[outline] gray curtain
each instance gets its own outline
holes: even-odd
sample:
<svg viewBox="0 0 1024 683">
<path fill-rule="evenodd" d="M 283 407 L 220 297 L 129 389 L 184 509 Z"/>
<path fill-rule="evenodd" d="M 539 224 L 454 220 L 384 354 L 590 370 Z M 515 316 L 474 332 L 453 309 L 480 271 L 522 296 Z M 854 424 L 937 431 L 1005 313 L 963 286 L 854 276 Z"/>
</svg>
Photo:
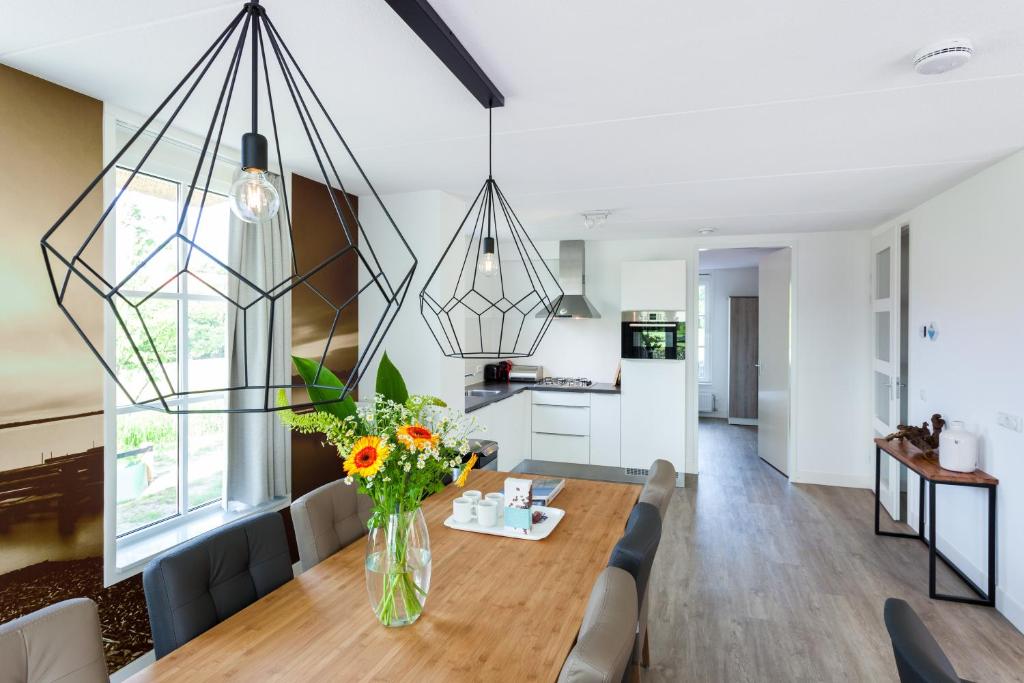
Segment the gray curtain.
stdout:
<svg viewBox="0 0 1024 683">
<path fill-rule="evenodd" d="M 275 499 L 287 499 L 291 491 L 290 470 L 291 442 L 276 413 L 228 413 L 228 448 L 224 498 L 226 508 L 237 509 L 263 504 Z M 239 387 L 248 384 L 265 384 L 269 345 L 271 384 L 289 384 L 291 375 L 291 299 L 289 294 L 274 302 L 272 328 L 270 301 L 260 300 L 244 312 L 231 305 L 228 313 L 230 386 Z M 282 197 L 282 207 L 275 219 L 258 225 L 244 223 L 231 215 L 229 242 L 229 266 L 266 291 L 291 276 L 291 250 L 283 203 L 284 194 L 281 178 L 273 173 L 268 175 Z M 263 407 L 266 393 L 259 389 L 229 391 L 228 404 L 230 409 Z M 259 299 L 252 288 L 233 277 L 229 279 L 229 296 L 244 306 Z M 275 389 L 270 396 L 271 405 L 277 399 Z"/>
</svg>

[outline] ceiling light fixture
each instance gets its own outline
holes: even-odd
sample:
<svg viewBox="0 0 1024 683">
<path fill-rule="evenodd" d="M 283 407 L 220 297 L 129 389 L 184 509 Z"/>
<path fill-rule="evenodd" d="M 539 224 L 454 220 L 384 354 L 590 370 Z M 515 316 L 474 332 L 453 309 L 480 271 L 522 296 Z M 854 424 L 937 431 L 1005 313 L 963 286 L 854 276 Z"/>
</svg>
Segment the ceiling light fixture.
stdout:
<svg viewBox="0 0 1024 683">
<path fill-rule="evenodd" d="M 612 212 L 608 210 L 599 210 L 584 212 L 582 214 L 584 221 L 584 227 L 589 230 L 599 227 L 606 222 Z"/>
<path fill-rule="evenodd" d="M 208 412 L 248 413 L 314 406 L 303 381 L 293 375 L 285 345 L 292 290 L 302 291 L 330 324 L 309 393 L 318 394 L 317 405 L 340 402 L 356 385 L 390 327 L 410 287 L 416 259 L 316 92 L 259 0 L 248 1 L 165 98 L 42 238 L 41 245 L 56 303 L 117 386 L 120 401 L 173 413 Z M 285 186 L 271 183 L 269 149 L 274 149 L 276 182 L 287 179 L 278 129 L 288 114 L 287 125 L 306 134 L 294 151 L 315 158 L 322 184 L 330 188 L 332 234 L 316 264 L 297 260 Z M 192 381 L 186 381 L 193 359 L 178 359 L 176 306 L 190 297 L 225 309 L 228 332 L 223 342 L 223 381 L 192 369 Z M 357 301 L 375 311 L 377 322 L 368 326 L 369 339 L 342 379 L 344 390 L 325 381 L 325 358 L 344 335 L 338 320 L 351 317 Z M 226 162 L 221 146 L 237 81 L 245 82 L 250 77 L 250 127 L 242 138 L 240 163 Z M 340 168 L 368 185 L 360 206 L 378 206 L 390 227 L 373 236 L 390 257 L 380 261 L 347 198 Z M 145 244 L 140 255 L 118 245 L 116 263 L 104 263 L 99 229 L 112 230 L 129 218 Z M 187 168 L 188 181 L 180 183 L 181 198 L 154 198 L 146 189 L 163 177 L 168 157 Z M 210 120 L 200 144 L 185 145 L 165 135 L 178 118 L 193 120 Z M 208 228 L 226 191 L 230 211 L 245 223 L 283 222 L 264 226 L 259 234 L 232 229 L 224 236 L 224 214 Z M 347 278 L 356 269 L 361 285 L 358 292 L 335 299 L 319 285 L 329 278 Z M 104 326 L 113 327 L 117 361 L 105 356 Z M 269 116 L 270 141 L 258 129 L 261 102 Z M 281 389 L 296 389 L 294 405 L 278 404 Z M 274 95 L 293 106 L 276 109 Z M 96 324 L 100 306 L 104 311 L 106 325 Z M 247 48 L 251 73 L 243 68 Z M 94 207 L 104 207 L 99 216 L 89 215 Z M 81 225 L 91 226 L 83 242 Z M 219 402 L 197 401 L 220 396 Z"/>
<path fill-rule="evenodd" d="M 914 67 L 917 73 L 924 75 L 935 75 L 949 72 L 968 63 L 973 55 L 974 50 L 970 41 L 965 39 L 951 39 L 929 45 L 917 52 L 914 58 Z"/>
<path fill-rule="evenodd" d="M 697 231 L 699 235 L 706 236 L 715 233 L 717 229 L 712 227 L 704 227 L 706 228 L 701 228 Z"/>
<path fill-rule="evenodd" d="M 483 359 L 525 358 L 534 354 L 556 314 L 564 292 L 494 179 L 492 172 L 493 144 L 492 107 L 488 107 L 488 176 L 420 292 L 420 312 L 443 354 L 448 357 Z M 451 272 L 458 269 L 454 290 L 449 294 L 439 294 L 440 288 L 449 286 L 436 281 L 440 272 Z M 466 231 L 470 232 L 460 266 L 459 262 Z"/>
</svg>

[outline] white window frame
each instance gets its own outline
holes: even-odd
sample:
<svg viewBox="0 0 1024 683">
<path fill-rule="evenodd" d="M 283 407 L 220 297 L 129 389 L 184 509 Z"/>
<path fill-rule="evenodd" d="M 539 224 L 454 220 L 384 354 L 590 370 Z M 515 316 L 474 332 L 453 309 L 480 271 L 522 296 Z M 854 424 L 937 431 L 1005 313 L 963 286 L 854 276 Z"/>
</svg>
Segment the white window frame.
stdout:
<svg viewBox="0 0 1024 683">
<path fill-rule="evenodd" d="M 708 274 L 699 274 L 698 279 L 697 313 L 695 322 L 697 327 L 696 344 L 697 375 L 699 384 L 712 384 L 711 328 L 712 290 L 712 277 Z M 703 346 L 704 356 L 703 373 L 699 360 L 700 356 L 699 352 L 701 348 L 700 341 L 700 330 L 704 330 L 704 342 Z M 704 314 L 700 312 L 700 289 L 704 289 Z"/>
<path fill-rule="evenodd" d="M 174 546 L 236 519 L 261 512 L 286 508 L 290 500 L 274 500 L 264 505 L 242 510 L 227 510 L 215 500 L 191 510 L 187 509 L 188 457 L 187 415 L 177 415 L 178 443 L 178 514 L 135 530 L 118 538 L 116 477 L 117 469 L 117 416 L 147 409 L 136 406 L 116 406 L 118 388 L 111 377 L 104 375 L 104 587 L 139 573 L 150 559 Z M 139 128 L 145 121 L 145 117 L 104 104 L 103 129 L 104 166 L 119 152 L 118 127 Z M 111 211 L 104 224 L 103 241 L 105 278 L 112 279 L 116 260 L 115 240 L 116 224 L 115 211 Z M 192 182 L 190 170 L 162 165 L 155 155 L 145 164 L 148 174 L 179 183 L 185 188 Z M 104 307 L 104 358 L 109 363 L 116 361 L 115 320 L 109 307 Z M 187 381 L 188 362 L 180 362 L 188 350 L 188 322 L 182 322 L 179 309 L 179 381 Z M 202 149 L 203 139 L 171 127 L 165 137 L 193 150 Z M 214 300 L 219 298 L 212 294 L 187 294 L 187 284 L 184 292 L 158 293 L 155 297 L 179 300 Z M 104 206 L 108 205 L 117 192 L 113 170 L 103 178 Z M 240 155 L 238 151 L 222 145 L 218 155 L 219 160 L 235 166 Z M 230 184 L 222 180 L 209 188 L 220 194 L 226 194 Z M 190 403 L 216 400 L 221 394 L 212 394 L 186 399 Z"/>
</svg>

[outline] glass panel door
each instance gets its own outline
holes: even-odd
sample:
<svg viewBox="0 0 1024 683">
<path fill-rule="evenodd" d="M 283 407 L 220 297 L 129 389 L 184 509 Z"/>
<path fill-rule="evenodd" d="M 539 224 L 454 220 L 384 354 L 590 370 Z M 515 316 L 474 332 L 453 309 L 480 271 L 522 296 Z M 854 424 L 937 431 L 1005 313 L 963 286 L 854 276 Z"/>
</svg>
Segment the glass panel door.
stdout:
<svg viewBox="0 0 1024 683">
<path fill-rule="evenodd" d="M 898 268 L 899 228 L 894 226 L 873 238 L 872 307 L 873 311 L 872 412 L 875 433 L 883 436 L 896 431 L 900 416 L 899 405 L 899 322 L 900 305 Z M 879 497 L 883 506 L 892 518 L 898 521 L 901 517 L 901 498 L 900 466 L 896 460 L 883 456 L 880 473 Z"/>
</svg>

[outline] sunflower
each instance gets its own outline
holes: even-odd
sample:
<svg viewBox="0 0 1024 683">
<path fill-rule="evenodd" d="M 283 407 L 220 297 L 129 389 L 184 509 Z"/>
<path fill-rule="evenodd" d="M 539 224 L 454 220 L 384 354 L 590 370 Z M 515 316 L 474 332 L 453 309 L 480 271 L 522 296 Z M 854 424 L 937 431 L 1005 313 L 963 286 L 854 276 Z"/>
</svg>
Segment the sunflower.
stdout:
<svg viewBox="0 0 1024 683">
<path fill-rule="evenodd" d="M 344 469 L 347 475 L 357 475 L 367 478 L 371 477 L 379 471 L 389 454 L 389 447 L 378 436 L 365 436 L 356 441 L 348 457 L 344 462 Z"/>
<path fill-rule="evenodd" d="M 436 448 L 439 441 L 439 437 L 424 426 L 417 424 L 409 424 L 398 427 L 397 434 L 398 441 L 410 449 L 423 451 L 432 448 Z"/>
</svg>

